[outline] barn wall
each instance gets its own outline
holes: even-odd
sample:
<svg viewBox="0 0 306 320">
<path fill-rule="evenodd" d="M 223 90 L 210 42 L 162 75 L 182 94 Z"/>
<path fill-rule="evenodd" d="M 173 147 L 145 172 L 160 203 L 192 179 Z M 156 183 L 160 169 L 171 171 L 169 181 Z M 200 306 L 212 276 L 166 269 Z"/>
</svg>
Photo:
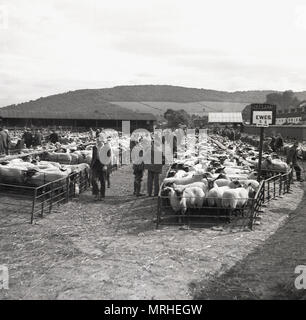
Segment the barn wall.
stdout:
<svg viewBox="0 0 306 320">
<path fill-rule="evenodd" d="M 271 136 L 271 135 L 280 133 L 285 140 L 286 138 L 293 139 L 293 138 L 297 139 L 301 141 L 306 140 L 306 126 L 287 126 L 281 125 L 283 126 L 271 126 L 267 128 L 265 128 L 265 136 Z M 259 135 L 260 131 L 259 127 L 254 126 L 250 126 L 246 125 L 245 127 L 244 125 L 244 132 L 248 134 Z"/>
<path fill-rule="evenodd" d="M 111 128 L 121 132 L 122 128 L 122 120 L 96 120 L 80 119 L 76 120 L 72 119 L 36 119 L 14 118 L 6 118 L 1 121 L 3 126 L 10 128 L 15 128 L 33 127 L 58 127 L 60 126 L 64 128 L 88 128 Z M 154 121 L 148 120 L 131 120 L 131 132 L 136 129 L 143 128 L 152 131 L 153 127 Z"/>
</svg>

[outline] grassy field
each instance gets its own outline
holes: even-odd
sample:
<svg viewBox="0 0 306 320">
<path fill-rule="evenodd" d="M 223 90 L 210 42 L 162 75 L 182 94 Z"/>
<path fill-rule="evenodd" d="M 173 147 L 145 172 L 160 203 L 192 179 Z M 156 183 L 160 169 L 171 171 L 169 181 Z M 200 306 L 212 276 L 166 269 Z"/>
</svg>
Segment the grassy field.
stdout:
<svg viewBox="0 0 306 320">
<path fill-rule="evenodd" d="M 224 102 L 206 101 L 185 103 L 167 102 L 153 102 L 147 101 L 143 102 L 144 104 L 137 102 L 113 102 L 113 103 L 125 108 L 135 111 L 142 112 L 147 112 L 157 114 L 161 114 L 170 108 L 174 110 L 178 110 L 182 109 L 186 111 L 191 114 L 203 114 L 203 107 L 205 110 L 205 112 L 241 112 L 248 103 L 230 102 Z"/>
<path fill-rule="evenodd" d="M 283 225 L 289 216 L 299 215 L 304 210 L 301 205 L 304 194 L 303 185 L 295 183 L 292 193 L 281 199 L 272 201 L 255 230 L 250 232 L 231 229 L 226 226 L 219 231 L 208 228 L 184 228 L 177 226 L 164 226 L 156 230 L 154 221 L 156 214 L 156 199 L 148 198 L 136 199 L 131 194 L 133 184 L 132 167 L 126 166 L 113 173 L 111 189 L 107 190 L 106 202 L 94 202 L 89 191 L 74 201 L 59 207 L 45 218 L 36 220 L 36 224 L 30 226 L 28 216 L 22 213 L 13 216 L 0 212 L 0 264 L 5 264 L 9 267 L 10 279 L 10 289 L 0 291 L 0 299 L 191 299 L 204 296 L 206 291 L 214 298 L 217 291 L 212 291 L 211 281 L 219 279 L 241 263 L 246 262 L 246 268 L 255 260 L 250 260 L 252 255 L 264 248 L 267 239 L 272 239 L 274 233 Z M 265 281 L 270 271 L 267 266 L 259 270 L 255 268 L 248 271 L 253 278 L 264 276 Z M 279 256 L 278 260 L 267 254 L 263 258 L 267 264 L 277 262 L 281 265 L 281 249 L 275 253 Z M 299 227 L 295 237 L 305 237 L 305 228 Z M 281 273 L 277 276 L 286 278 L 287 274 Z M 288 246 L 287 252 L 289 260 L 290 254 Z M 261 297 L 257 292 L 255 297 Z"/>
</svg>

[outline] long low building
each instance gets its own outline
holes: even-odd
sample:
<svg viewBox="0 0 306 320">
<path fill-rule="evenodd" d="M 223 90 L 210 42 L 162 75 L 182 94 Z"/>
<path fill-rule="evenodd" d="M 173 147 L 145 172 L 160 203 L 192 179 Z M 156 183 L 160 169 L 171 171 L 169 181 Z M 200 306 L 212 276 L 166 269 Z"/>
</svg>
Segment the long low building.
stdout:
<svg viewBox="0 0 306 320">
<path fill-rule="evenodd" d="M 156 118 L 154 115 L 149 113 L 139 113 L 108 102 L 102 99 L 95 99 L 88 95 L 73 92 L 65 94 L 51 96 L 20 104 L 0 108 L 0 121 L 2 125 L 11 128 L 34 127 L 51 127 L 76 128 L 112 128 L 121 131 L 122 125 L 122 121 L 130 121 L 130 127 L 132 131 L 139 128 L 144 128 L 152 131 Z"/>
<path fill-rule="evenodd" d="M 300 124 L 305 118 L 306 114 L 299 112 L 295 112 L 293 113 L 280 113 L 276 115 L 276 125 L 291 124 Z"/>
<path fill-rule="evenodd" d="M 35 113 L 13 112 L 0 109 L 0 120 L 3 126 L 11 128 L 36 127 L 53 127 L 76 128 L 112 128 L 121 131 L 122 125 L 122 121 L 130 121 L 131 130 L 142 128 L 152 130 L 156 119 L 152 114 L 138 113 L 127 114 L 119 113 L 121 114 L 92 113 L 65 113 L 53 112 Z"/>
</svg>

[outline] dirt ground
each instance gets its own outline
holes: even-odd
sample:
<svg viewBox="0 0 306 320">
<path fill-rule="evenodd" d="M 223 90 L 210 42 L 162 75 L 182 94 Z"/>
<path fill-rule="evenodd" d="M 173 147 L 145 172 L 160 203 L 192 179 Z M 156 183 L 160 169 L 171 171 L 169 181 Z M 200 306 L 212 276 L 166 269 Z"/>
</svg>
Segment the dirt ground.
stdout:
<svg viewBox="0 0 306 320">
<path fill-rule="evenodd" d="M 203 281 L 197 284 L 197 292 L 194 297 L 197 299 L 301 299 L 306 300 L 306 291 L 301 289 L 297 290 L 294 284 L 295 278 L 299 275 L 294 273 L 297 265 L 306 265 L 306 198 L 305 196 L 294 212 L 291 212 L 288 221 L 280 228 L 261 246 L 256 249 L 244 259 L 238 262 L 235 266 L 218 277 L 209 281 Z"/>
<path fill-rule="evenodd" d="M 162 226 L 157 230 L 154 221 L 156 214 L 157 200 L 150 198 L 135 199 L 131 194 L 133 187 L 133 178 L 131 166 L 126 166 L 113 173 L 111 189 L 107 189 L 107 199 L 103 202 L 94 202 L 89 191 L 74 201 L 59 207 L 49 215 L 36 220 L 36 224 L 30 226 L 28 214 L 13 215 L 0 212 L 0 264 L 5 264 L 9 267 L 10 281 L 9 290 L 0 290 L 0 299 L 189 299 L 207 297 L 206 293 L 211 297 L 219 298 L 219 291 L 212 285 L 212 281 L 232 281 L 245 270 L 250 276 L 240 279 L 251 282 L 255 279 L 269 281 L 272 264 L 276 273 L 271 279 L 271 284 L 280 278 L 280 274 L 284 274 L 285 280 L 293 273 L 288 261 L 293 258 L 292 264 L 299 262 L 301 250 L 292 251 L 290 232 L 295 232 L 296 241 L 304 245 L 304 259 L 305 257 L 305 223 L 298 223 L 299 219 L 305 219 L 305 199 L 303 186 L 299 183 L 295 183 L 292 193 L 281 199 L 273 200 L 262 215 L 261 224 L 256 227 L 255 231 L 244 231 L 226 228 L 222 231 L 217 231 L 210 228 L 182 228 L 178 226 Z M 266 296 L 257 291 L 248 283 L 249 292 L 255 292 L 252 298 Z M 228 291 L 228 298 L 238 296 L 237 292 Z M 296 227 L 290 231 L 290 223 L 296 220 Z M 289 215 L 293 219 L 284 225 Z M 281 267 L 288 262 L 288 268 Z"/>
</svg>

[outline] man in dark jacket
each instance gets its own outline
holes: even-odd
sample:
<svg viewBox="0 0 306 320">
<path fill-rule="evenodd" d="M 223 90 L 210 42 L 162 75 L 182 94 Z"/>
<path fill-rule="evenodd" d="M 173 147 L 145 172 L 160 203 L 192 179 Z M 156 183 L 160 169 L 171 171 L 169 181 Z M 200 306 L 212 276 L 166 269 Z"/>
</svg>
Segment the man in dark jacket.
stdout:
<svg viewBox="0 0 306 320">
<path fill-rule="evenodd" d="M 56 134 L 55 130 L 52 130 L 52 132 L 49 137 L 50 142 L 55 144 L 56 143 L 59 141 L 59 137 L 57 133 Z"/>
<path fill-rule="evenodd" d="M 145 195 L 141 193 L 141 185 L 143 177 L 144 171 L 144 163 L 142 159 L 143 155 L 143 150 L 140 148 L 139 143 L 135 142 L 137 144 L 135 145 L 134 143 L 133 152 L 137 155 L 135 159 L 132 159 L 133 163 L 134 184 L 134 193 L 132 193 L 138 197 L 141 196 Z"/>
<path fill-rule="evenodd" d="M 274 135 L 272 137 L 271 136 L 270 147 L 274 153 L 276 151 L 275 146 L 276 141 L 276 137 Z"/>
<path fill-rule="evenodd" d="M 293 167 L 296 173 L 296 175 L 297 181 L 298 181 L 302 182 L 303 180 L 301 178 L 301 168 L 298 164 L 298 157 L 299 159 L 298 152 L 298 148 L 299 144 L 298 141 L 295 141 L 292 147 L 288 150 L 287 159 L 287 164 L 288 164 Z"/>
<path fill-rule="evenodd" d="M 270 147 L 271 139 L 272 138 L 268 138 L 264 140 L 263 145 L 263 152 L 270 153 L 272 152 L 271 145 Z"/>
<path fill-rule="evenodd" d="M 40 131 L 40 130 L 37 129 L 34 134 L 33 141 L 33 146 L 36 147 L 41 145 L 42 141 L 42 135 Z"/>
<path fill-rule="evenodd" d="M 23 135 L 23 139 L 26 146 L 26 148 L 30 148 L 32 145 L 33 141 L 33 137 L 31 132 L 30 129 L 26 129 Z"/>
<path fill-rule="evenodd" d="M 9 154 L 9 149 L 11 141 L 10 136 L 8 132 L 8 130 L 4 129 L 1 126 L 0 131 L 0 138 L 2 142 L 0 142 L 1 145 L 2 143 L 2 147 L 0 147 L 0 150 L 1 148 L 3 149 L 3 153 L 7 155 Z M 1 150 L 0 152 L 1 155 Z"/>
<path fill-rule="evenodd" d="M 5 137 L 4 132 L 2 127 L 0 127 L 0 155 L 5 155 L 5 149 L 6 151 L 5 144 Z"/>
<path fill-rule="evenodd" d="M 276 136 L 275 146 L 275 150 L 276 152 L 281 150 L 281 149 L 284 145 L 282 136 L 280 135 L 282 134 L 278 134 L 277 138 Z"/>
<path fill-rule="evenodd" d="M 91 173 L 92 193 L 96 199 L 94 200 L 103 200 L 105 197 L 105 192 L 107 176 L 107 169 L 108 171 L 107 165 L 103 164 L 100 159 L 99 155 L 99 151 L 103 146 L 103 142 L 99 140 L 99 136 L 98 135 L 96 146 L 93 147 L 92 159 L 91 164 Z"/>
<path fill-rule="evenodd" d="M 162 150 L 159 145 L 155 142 L 155 150 L 154 147 L 154 143 L 152 143 L 151 148 L 151 164 L 145 164 L 145 169 L 149 170 L 148 171 L 147 184 L 147 188 L 148 196 L 151 197 L 152 195 L 153 187 L 153 183 L 154 185 L 154 197 L 158 196 L 159 192 L 159 176 L 162 172 L 163 165 L 162 154 L 160 154 L 160 157 L 161 163 L 154 163 L 154 153 L 162 153 Z"/>
</svg>

